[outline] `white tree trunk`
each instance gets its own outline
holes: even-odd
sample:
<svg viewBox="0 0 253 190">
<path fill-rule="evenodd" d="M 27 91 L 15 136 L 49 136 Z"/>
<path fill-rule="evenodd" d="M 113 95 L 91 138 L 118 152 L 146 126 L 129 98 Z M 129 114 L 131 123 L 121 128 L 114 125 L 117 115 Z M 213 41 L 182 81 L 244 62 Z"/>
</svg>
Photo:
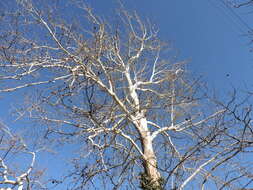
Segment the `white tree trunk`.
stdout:
<svg viewBox="0 0 253 190">
<path fill-rule="evenodd" d="M 160 185 L 159 181 L 161 177 L 161 176 L 157 168 L 157 160 L 153 146 L 151 133 L 150 132 L 147 125 L 147 121 L 143 113 L 140 113 L 137 118 L 140 118 L 135 121 L 135 124 L 140 134 L 142 147 L 143 153 L 143 165 L 146 177 L 147 176 L 150 180 L 151 178 L 151 183 L 155 186 L 159 187 Z"/>
</svg>

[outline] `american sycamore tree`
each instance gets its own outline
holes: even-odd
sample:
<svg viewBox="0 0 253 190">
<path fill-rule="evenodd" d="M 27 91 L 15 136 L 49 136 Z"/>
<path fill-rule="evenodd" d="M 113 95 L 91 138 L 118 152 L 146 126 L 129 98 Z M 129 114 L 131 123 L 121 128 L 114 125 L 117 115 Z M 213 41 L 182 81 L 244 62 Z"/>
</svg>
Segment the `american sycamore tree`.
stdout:
<svg viewBox="0 0 253 190">
<path fill-rule="evenodd" d="M 40 159 L 36 152 L 28 151 L 29 144 L 22 140 L 23 146 L 16 152 L 31 155 L 32 160 L 24 159 L 28 166 L 20 175 L 18 169 L 10 173 L 5 162 L 9 157 L 1 157 L 1 188 L 22 190 L 39 189 L 67 189 L 71 190 L 92 189 L 129 189 L 160 190 L 171 189 L 175 190 L 194 189 L 245 189 L 252 186 L 252 161 L 250 157 L 252 144 L 251 107 L 246 105 L 248 100 L 237 101 L 235 91 L 223 103 L 209 94 L 197 77 L 191 77 L 185 62 L 172 59 L 167 45 L 159 39 L 158 29 L 148 20 L 141 19 L 135 11 L 127 11 L 121 4 L 113 19 L 105 19 L 85 3 L 80 2 L 59 4 L 54 2 L 20 0 L 10 1 L 14 11 L 6 6 L 0 20 L 0 91 L 3 97 L 11 93 L 21 94 L 25 91 L 28 96 L 23 106 L 17 109 L 17 123 L 24 118 L 35 125 L 42 126 L 38 132 L 44 141 L 66 143 L 79 148 L 78 154 L 69 155 L 72 166 L 69 173 L 63 173 L 61 179 L 50 179 L 49 183 L 41 182 L 46 179 L 36 177 L 34 162 Z M 6 174 L 13 176 L 10 180 Z M 64 168 L 66 163 L 61 163 Z"/>
<path fill-rule="evenodd" d="M 31 173 L 34 167 L 37 152 L 41 150 L 34 151 L 30 151 L 23 138 L 11 132 L 10 128 L 2 122 L 0 124 L 1 127 L 0 132 L 0 140 L 1 144 L 0 148 L 1 152 L 0 165 L 1 178 L 0 182 L 1 186 L 0 190 L 10 190 L 14 188 L 18 190 L 29 189 L 35 188 L 36 186 L 41 187 L 39 179 L 43 171 L 37 171 L 33 173 L 33 177 L 28 177 Z M 25 166 L 21 161 L 26 160 Z M 30 178 L 34 182 L 30 184 Z M 24 185 L 24 181 L 27 183 Z M 7 188 L 2 188 L 4 186 Z M 7 186 L 13 187 L 11 188 Z"/>
</svg>

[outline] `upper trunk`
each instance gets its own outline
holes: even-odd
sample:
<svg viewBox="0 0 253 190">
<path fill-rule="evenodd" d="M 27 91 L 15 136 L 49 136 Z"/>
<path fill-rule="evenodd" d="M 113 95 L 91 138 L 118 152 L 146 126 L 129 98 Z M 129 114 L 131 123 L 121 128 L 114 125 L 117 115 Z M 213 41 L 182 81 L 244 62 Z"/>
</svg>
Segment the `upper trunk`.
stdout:
<svg viewBox="0 0 253 190">
<path fill-rule="evenodd" d="M 142 176 L 141 183 L 141 188 L 145 190 L 162 190 L 161 177 L 161 176 L 157 168 L 157 159 L 154 150 L 152 142 L 151 134 L 149 130 L 147 125 L 147 121 L 143 114 L 139 114 L 137 118 L 137 120 L 135 120 L 135 124 L 139 132 L 143 153 L 143 162 L 144 172 Z"/>
</svg>

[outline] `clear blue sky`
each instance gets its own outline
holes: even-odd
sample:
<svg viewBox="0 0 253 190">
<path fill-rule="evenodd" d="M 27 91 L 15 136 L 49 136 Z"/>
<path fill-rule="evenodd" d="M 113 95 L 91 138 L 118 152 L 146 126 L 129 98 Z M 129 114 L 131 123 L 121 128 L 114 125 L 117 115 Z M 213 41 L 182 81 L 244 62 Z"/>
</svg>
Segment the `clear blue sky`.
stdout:
<svg viewBox="0 0 253 190">
<path fill-rule="evenodd" d="M 250 51 L 250 39 L 244 35 L 248 32 L 246 26 L 231 12 L 224 5 L 220 0 L 159 0 L 155 1 L 151 0 L 139 1 L 130 0 L 122 2 L 129 8 L 137 10 L 142 16 L 150 18 L 157 25 L 160 30 L 160 35 L 163 40 L 168 41 L 172 41 L 174 47 L 179 54 L 179 60 L 189 60 L 188 69 L 195 76 L 202 75 L 204 80 L 208 82 L 211 87 L 224 90 L 224 88 L 228 90 L 233 86 L 243 89 L 246 83 L 249 90 L 252 85 L 253 55 Z M 115 0 L 99 1 L 90 1 L 92 6 L 100 13 L 107 16 L 112 14 L 115 4 Z M 239 14 L 248 24 L 253 26 L 250 22 L 251 15 L 249 14 L 249 10 L 238 10 Z M 230 0 L 224 2 L 234 2 Z"/>
<path fill-rule="evenodd" d="M 250 90 L 253 84 L 252 76 L 253 70 L 253 55 L 250 51 L 250 39 L 244 36 L 247 31 L 246 26 L 241 24 L 241 21 L 236 18 L 233 14 L 223 7 L 219 0 L 139 0 L 127 0 L 122 1 L 128 9 L 134 9 L 144 17 L 150 18 L 156 24 L 160 31 L 160 37 L 165 41 L 172 42 L 174 48 L 175 54 L 178 54 L 178 60 L 189 60 L 188 68 L 190 73 L 194 76 L 203 76 L 203 80 L 209 83 L 210 87 L 218 90 L 222 94 L 230 90 L 232 86 L 242 89 L 248 88 Z M 88 1 L 97 13 L 110 19 L 117 5 L 117 0 L 91 0 Z M 13 97 L 6 98 L 1 102 L 0 117 L 4 120 L 9 120 L 7 115 L 10 108 L 10 103 Z M 61 166 L 55 158 L 47 157 L 43 159 L 45 164 L 53 163 L 59 172 Z M 245 11 L 239 12 L 250 26 L 249 20 L 250 15 Z"/>
</svg>

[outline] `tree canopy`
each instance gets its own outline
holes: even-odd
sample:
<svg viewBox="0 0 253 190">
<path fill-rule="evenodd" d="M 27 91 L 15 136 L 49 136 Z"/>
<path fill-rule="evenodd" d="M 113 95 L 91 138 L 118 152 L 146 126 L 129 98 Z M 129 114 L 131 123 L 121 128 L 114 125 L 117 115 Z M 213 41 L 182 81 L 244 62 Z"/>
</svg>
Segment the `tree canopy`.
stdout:
<svg viewBox="0 0 253 190">
<path fill-rule="evenodd" d="M 0 19 L 0 92 L 5 95 L 11 93 L 27 93 L 24 103 L 16 112 L 19 122 L 22 118 L 32 123 L 38 138 L 31 136 L 27 143 L 25 138 L 13 134 L 12 127 L 1 125 L 2 138 L 0 183 L 5 187 L 21 189 L 58 189 L 64 183 L 66 189 L 139 189 L 150 190 L 177 189 L 182 190 L 191 187 L 199 189 L 236 189 L 250 186 L 252 181 L 251 160 L 247 158 L 243 160 L 239 159 L 251 153 L 252 144 L 251 107 L 247 103 L 248 97 L 240 101 L 236 99 L 236 92 L 232 93 L 225 102 L 220 101 L 209 93 L 205 86 L 199 79 L 190 75 L 185 62 L 172 59 L 169 55 L 168 45 L 160 39 L 158 29 L 147 19 L 143 19 L 134 11 L 129 11 L 120 4 L 114 19 L 105 19 L 85 3 L 79 2 L 69 3 L 67 8 L 62 5 L 40 1 L 12 1 L 16 8 L 13 12 L 7 9 Z M 39 158 L 39 152 L 47 151 L 47 145 L 51 143 L 59 145 L 69 144 L 72 148 L 64 150 L 71 160 L 71 169 L 59 178 L 45 179 L 40 171 L 33 166 Z M 28 163 L 28 169 L 19 172 L 4 162 L 9 160 L 15 163 Z M 10 160 L 10 154 L 32 155 L 32 159 Z M 79 14 L 69 16 L 68 9 Z M 70 149 L 79 149 L 74 154 Z M 12 137 L 5 141 L 6 135 Z M 62 163 L 62 167 L 66 167 L 66 163 Z"/>
</svg>

